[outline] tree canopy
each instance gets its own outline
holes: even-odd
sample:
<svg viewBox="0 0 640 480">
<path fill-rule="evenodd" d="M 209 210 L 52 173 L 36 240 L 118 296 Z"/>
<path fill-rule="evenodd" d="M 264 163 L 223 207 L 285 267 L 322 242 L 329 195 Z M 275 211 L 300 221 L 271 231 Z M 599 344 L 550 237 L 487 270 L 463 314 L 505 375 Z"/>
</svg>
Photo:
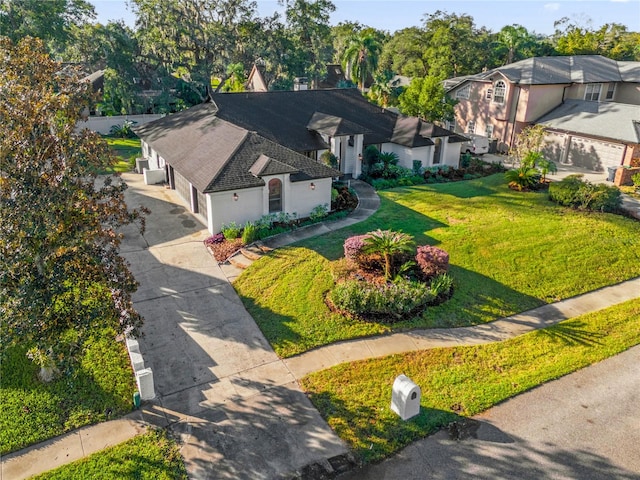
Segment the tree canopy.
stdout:
<svg viewBox="0 0 640 480">
<path fill-rule="evenodd" d="M 127 209 L 123 195 L 126 185 L 117 178 L 97 176 L 96 172 L 114 162 L 107 146 L 97 133 L 75 130 L 80 113 L 89 101 L 90 85 L 80 80 L 77 72 L 51 59 L 42 41 L 27 37 L 16 44 L 6 38 L 0 39 L 0 342 L 4 346 L 19 343 L 37 348 L 39 358 L 61 358 L 69 354 L 61 344 L 61 339 L 71 331 L 78 346 L 93 329 L 110 326 L 121 332 L 139 333 L 142 320 L 133 307 L 131 297 L 137 285 L 125 262 L 117 253 L 121 238 L 118 227 L 138 221 L 143 229 L 143 211 Z"/>
</svg>

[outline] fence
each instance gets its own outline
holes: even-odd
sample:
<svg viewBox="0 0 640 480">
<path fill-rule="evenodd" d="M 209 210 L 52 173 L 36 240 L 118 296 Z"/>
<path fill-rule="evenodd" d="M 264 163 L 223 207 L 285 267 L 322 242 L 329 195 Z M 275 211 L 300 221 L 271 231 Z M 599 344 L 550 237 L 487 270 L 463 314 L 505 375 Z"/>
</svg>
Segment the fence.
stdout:
<svg viewBox="0 0 640 480">
<path fill-rule="evenodd" d="M 165 115 L 159 114 L 142 114 L 140 115 L 101 116 L 91 116 L 85 121 L 79 121 L 77 127 L 81 129 L 86 128 L 101 134 L 108 134 L 113 125 L 121 125 L 128 120 L 134 122 L 134 124 L 139 125 L 162 118 Z"/>
</svg>

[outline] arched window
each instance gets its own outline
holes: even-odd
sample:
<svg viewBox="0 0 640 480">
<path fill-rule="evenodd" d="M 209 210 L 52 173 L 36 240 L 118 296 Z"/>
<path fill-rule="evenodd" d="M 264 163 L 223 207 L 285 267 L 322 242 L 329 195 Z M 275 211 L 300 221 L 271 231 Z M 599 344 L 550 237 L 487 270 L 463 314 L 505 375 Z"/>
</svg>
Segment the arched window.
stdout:
<svg viewBox="0 0 640 480">
<path fill-rule="evenodd" d="M 496 103 L 503 104 L 505 100 L 506 92 L 506 85 L 504 81 L 500 80 L 494 84 L 493 101 Z"/>
<path fill-rule="evenodd" d="M 271 213 L 278 212 L 282 211 L 282 182 L 278 179 L 273 179 L 268 182 L 269 194 L 269 212 Z"/>
</svg>

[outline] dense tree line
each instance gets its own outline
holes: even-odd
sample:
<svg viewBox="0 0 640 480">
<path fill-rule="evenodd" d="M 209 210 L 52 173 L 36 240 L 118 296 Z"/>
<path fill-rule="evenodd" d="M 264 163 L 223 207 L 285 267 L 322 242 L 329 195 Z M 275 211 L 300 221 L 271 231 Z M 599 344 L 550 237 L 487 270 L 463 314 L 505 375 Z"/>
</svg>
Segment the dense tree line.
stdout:
<svg viewBox="0 0 640 480">
<path fill-rule="evenodd" d="M 407 28 L 391 33 L 354 22 L 344 22 L 332 27 L 329 22 L 335 7 L 331 0 L 279 0 L 285 13 L 260 18 L 255 2 L 247 0 L 130 0 L 136 18 L 135 29 L 115 21 L 104 25 L 95 22 L 95 9 L 85 0 L 0 0 L 0 33 L 15 41 L 26 36 L 40 37 L 58 60 L 83 65 L 87 71 L 105 69 L 104 99 L 98 107 L 105 114 L 148 111 L 161 112 L 176 110 L 201 102 L 212 90 L 241 91 L 254 61 L 261 63 L 269 89 L 291 89 L 294 77 L 307 77 L 313 88 L 326 74 L 326 64 L 342 63 L 350 81 L 341 86 L 367 87 L 371 100 L 383 105 L 399 105 L 403 110 L 430 118 L 446 117 L 448 109 L 434 102 L 430 106 L 419 100 L 443 94 L 437 83 L 446 78 L 475 73 L 533 56 L 581 54 L 599 54 L 619 60 L 640 60 L 640 33 L 628 31 L 622 24 L 606 24 L 598 28 L 565 17 L 557 21 L 554 35 L 538 35 L 519 25 L 507 25 L 497 33 L 476 24 L 470 15 L 438 11 L 424 14 L 421 26 Z M 401 88 L 394 88 L 390 81 L 396 74 L 415 79 L 413 89 L 400 101 Z"/>
</svg>

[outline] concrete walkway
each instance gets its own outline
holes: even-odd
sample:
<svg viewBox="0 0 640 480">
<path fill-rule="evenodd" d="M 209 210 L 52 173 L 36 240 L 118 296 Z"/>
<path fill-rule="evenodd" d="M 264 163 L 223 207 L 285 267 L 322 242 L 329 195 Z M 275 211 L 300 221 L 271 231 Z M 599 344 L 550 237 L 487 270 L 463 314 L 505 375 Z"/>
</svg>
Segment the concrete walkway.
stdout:
<svg viewBox="0 0 640 480">
<path fill-rule="evenodd" d="M 149 425 L 167 428 L 179 437 L 190 479 L 254 478 L 258 479 L 285 478 L 309 468 L 326 472 L 336 471 L 349 462 L 349 453 L 345 445 L 325 423 L 298 387 L 296 380 L 310 372 L 348 361 L 440 346 L 486 343 L 501 340 L 636 297 L 640 291 L 640 278 L 484 325 L 457 329 L 424 330 L 345 342 L 321 348 L 284 360 L 279 360 L 245 309 L 221 270 L 208 255 L 202 243 L 208 234 L 180 203 L 174 192 L 142 183 L 141 175 L 127 174 L 129 206 L 134 207 L 142 203 L 153 211 L 144 237 L 128 228 L 122 250 L 141 286 L 135 297 L 136 308 L 146 318 L 145 335 L 139 342 L 146 364 L 153 369 L 158 398 L 124 418 L 84 428 L 6 456 L 2 460 L 0 478 L 16 480 L 55 468 L 126 440 L 140 433 Z M 360 205 L 350 217 L 328 224 L 313 226 L 271 239 L 270 246 L 274 248 L 359 222 L 371 215 L 380 206 L 377 194 L 366 184 L 354 180 L 352 184 L 360 197 Z"/>
</svg>

